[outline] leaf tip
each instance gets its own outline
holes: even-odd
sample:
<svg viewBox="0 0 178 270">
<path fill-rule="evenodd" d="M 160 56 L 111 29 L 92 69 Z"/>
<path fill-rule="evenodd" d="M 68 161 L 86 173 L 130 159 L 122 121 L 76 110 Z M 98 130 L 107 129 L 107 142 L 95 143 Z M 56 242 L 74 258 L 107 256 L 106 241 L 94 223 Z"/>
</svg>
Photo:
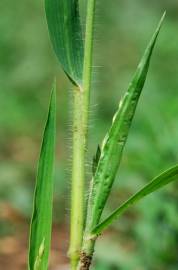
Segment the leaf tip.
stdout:
<svg viewBox="0 0 178 270">
<path fill-rule="evenodd" d="M 162 18 L 163 16 L 163 21 L 166 16 L 167 12 L 166 9 L 163 13 Z"/>
<path fill-rule="evenodd" d="M 166 10 L 165 10 L 162 16 L 158 25 L 158 30 L 157 28 L 158 32 L 159 32 L 165 19 L 166 15 Z"/>
<path fill-rule="evenodd" d="M 56 112 L 56 78 L 54 78 L 54 79 L 51 92 L 50 103 L 50 112 L 51 110 L 54 116 Z"/>
</svg>

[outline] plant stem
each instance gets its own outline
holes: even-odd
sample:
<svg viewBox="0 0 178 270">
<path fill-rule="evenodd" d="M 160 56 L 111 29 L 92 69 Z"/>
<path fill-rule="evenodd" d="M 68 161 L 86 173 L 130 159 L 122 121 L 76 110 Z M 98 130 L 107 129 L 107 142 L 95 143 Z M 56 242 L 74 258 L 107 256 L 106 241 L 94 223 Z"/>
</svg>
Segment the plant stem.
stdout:
<svg viewBox="0 0 178 270">
<path fill-rule="evenodd" d="M 77 266 L 79 259 L 82 241 L 83 231 L 84 207 L 84 180 L 85 172 L 84 174 L 85 160 L 86 134 L 86 124 L 84 120 L 84 95 L 82 90 L 76 87 L 74 90 L 73 105 L 73 153 L 72 176 L 72 184 L 71 207 L 71 220 L 70 243 L 70 248 L 69 253 L 71 261 L 71 269 L 75 270 Z"/>
<path fill-rule="evenodd" d="M 88 122 L 88 114 L 90 98 L 91 79 L 92 73 L 92 68 L 93 50 L 93 46 L 94 26 L 94 22 L 95 8 L 95 4 L 96 0 L 88 0 L 87 9 L 86 27 L 85 36 L 84 58 L 83 77 L 83 83 L 84 97 L 84 101 L 86 110 L 85 111 L 85 121 Z"/>
<path fill-rule="evenodd" d="M 72 178 L 71 219 L 71 232 L 70 247 L 71 269 L 76 270 L 79 261 L 82 243 L 83 236 L 84 214 L 84 197 L 85 163 L 87 143 L 89 113 L 90 95 L 91 84 L 92 68 L 93 37 L 94 22 L 95 0 L 89 0 L 87 10 L 86 28 L 85 41 L 84 56 L 83 77 L 83 83 L 81 87 L 75 88 L 74 93 L 73 123 L 73 159 L 72 174 Z"/>
<path fill-rule="evenodd" d="M 82 245 L 82 250 L 80 258 L 80 262 L 78 270 L 89 270 L 92 262 L 94 250 L 96 239 L 97 238 L 84 238 L 83 247 Z"/>
<path fill-rule="evenodd" d="M 88 123 L 89 115 L 90 93 L 91 84 L 92 68 L 93 37 L 94 22 L 95 0 L 89 0 L 87 10 L 86 28 L 85 41 L 84 56 L 83 77 L 83 82 L 82 86 L 74 89 L 74 97 L 73 120 L 73 157 L 72 176 L 71 215 L 71 228 L 70 249 L 71 269 L 76 270 L 79 260 L 81 250 L 83 235 L 84 213 L 84 191 L 85 169 L 85 162 L 87 143 Z"/>
<path fill-rule="evenodd" d="M 93 50 L 93 46 L 94 26 L 94 22 L 95 12 L 96 0 L 88 0 L 87 9 L 86 25 L 85 40 L 84 59 L 83 78 L 83 82 L 84 102 L 84 106 L 85 110 L 84 117 L 84 121 L 87 125 L 88 123 L 88 115 L 90 99 L 90 92 L 91 84 L 92 70 Z M 91 260 L 89 255 L 87 263 L 85 256 L 85 253 L 83 257 L 83 248 L 81 252 L 81 253 L 79 269 L 89 269 L 91 263 L 92 257 L 91 255 Z M 85 243 L 85 239 L 83 239 L 83 243 L 84 247 L 89 244 L 90 253 L 92 254 L 94 253 L 90 250 L 94 250 L 94 246 L 93 241 L 88 241 L 90 242 Z M 84 260 L 84 265 L 83 262 L 83 258 Z"/>
</svg>

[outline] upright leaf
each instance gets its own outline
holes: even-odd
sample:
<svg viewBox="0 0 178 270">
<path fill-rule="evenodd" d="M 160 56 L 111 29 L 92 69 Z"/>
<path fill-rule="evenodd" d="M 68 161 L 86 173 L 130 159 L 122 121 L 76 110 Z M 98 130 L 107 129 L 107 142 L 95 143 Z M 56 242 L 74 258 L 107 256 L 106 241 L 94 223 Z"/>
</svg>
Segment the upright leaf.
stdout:
<svg viewBox="0 0 178 270">
<path fill-rule="evenodd" d="M 168 184 L 173 181 L 178 180 L 178 165 L 175 166 L 169 169 L 153 179 L 153 180 L 138 192 L 124 203 L 119 207 L 107 218 L 101 223 L 93 229 L 93 234 L 99 234 L 105 229 L 117 218 L 122 214 L 131 206 L 139 201 L 146 196 L 152 193 Z"/>
<path fill-rule="evenodd" d="M 82 84 L 83 56 L 83 45 L 81 27 L 79 15 L 79 5 L 78 0 L 45 0 L 46 15 L 51 41 L 55 52 L 65 72 L 74 84 L 81 86 Z"/>
<path fill-rule="evenodd" d="M 52 214 L 53 184 L 54 178 L 53 180 L 54 159 L 55 143 L 56 121 L 56 102 L 55 85 L 52 92 L 49 110 L 48 117 L 44 133 L 40 156 L 39 162 L 36 182 L 36 186 L 34 198 L 34 206 L 31 225 L 30 243 L 29 252 L 29 270 L 48 270 L 48 261 L 49 253 L 51 238 Z"/>
<path fill-rule="evenodd" d="M 122 155 L 123 150 L 128 136 L 129 131 L 135 112 L 139 99 L 141 93 L 146 79 L 147 74 L 152 53 L 160 30 L 165 14 L 164 14 L 141 60 L 132 81 L 129 86 L 128 90 L 119 105 L 119 108 L 114 117 L 112 125 L 109 131 L 104 140 L 101 150 L 101 155 L 93 181 L 93 188 L 91 197 L 92 197 L 89 213 L 91 213 L 90 220 L 89 231 L 93 227 L 97 225 L 100 219 L 105 204 L 108 197 L 120 163 Z"/>
</svg>

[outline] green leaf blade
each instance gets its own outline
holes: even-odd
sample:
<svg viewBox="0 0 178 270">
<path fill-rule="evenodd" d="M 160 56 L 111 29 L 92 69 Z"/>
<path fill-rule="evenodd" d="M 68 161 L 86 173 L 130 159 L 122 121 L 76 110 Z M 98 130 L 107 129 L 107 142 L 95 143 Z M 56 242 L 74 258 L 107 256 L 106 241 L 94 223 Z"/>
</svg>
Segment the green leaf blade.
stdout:
<svg viewBox="0 0 178 270">
<path fill-rule="evenodd" d="M 83 47 L 82 34 L 79 13 L 79 5 L 78 0 L 45 0 L 45 5 L 46 15 L 50 37 L 54 50 L 63 69 L 72 82 L 77 86 L 81 87 L 82 83 L 83 63 Z"/>
<path fill-rule="evenodd" d="M 160 21 L 156 30 L 139 64 L 135 74 L 126 94 L 123 99 L 119 104 L 119 108 L 114 117 L 112 125 L 109 131 L 104 140 L 101 151 L 101 155 L 93 182 L 95 183 L 94 188 L 92 192 L 92 198 L 90 207 L 93 209 L 88 212 L 92 213 L 91 218 L 90 229 L 98 224 L 104 207 L 111 190 L 112 185 L 114 180 L 121 160 L 124 147 L 125 146 L 130 128 L 143 87 L 145 82 L 148 71 L 149 65 L 153 50 L 165 16 L 164 14 Z"/>
<path fill-rule="evenodd" d="M 178 180 L 178 165 L 175 166 L 169 169 L 153 179 L 153 180 L 138 192 L 129 199 L 119 207 L 107 218 L 101 223 L 94 228 L 92 232 L 94 234 L 99 234 L 105 229 L 117 218 L 126 211 L 129 207 L 133 205 L 139 201 L 143 198 L 163 187 L 176 180 Z"/>
<path fill-rule="evenodd" d="M 45 128 L 41 149 L 38 167 L 34 200 L 33 212 L 30 231 L 29 261 L 29 270 L 48 270 L 48 260 L 50 247 L 51 237 L 52 218 L 53 190 L 53 186 L 54 178 L 53 180 L 54 161 L 55 143 L 56 121 L 56 90 L 54 85 L 52 93 L 51 98 L 48 116 L 47 122 Z"/>
</svg>

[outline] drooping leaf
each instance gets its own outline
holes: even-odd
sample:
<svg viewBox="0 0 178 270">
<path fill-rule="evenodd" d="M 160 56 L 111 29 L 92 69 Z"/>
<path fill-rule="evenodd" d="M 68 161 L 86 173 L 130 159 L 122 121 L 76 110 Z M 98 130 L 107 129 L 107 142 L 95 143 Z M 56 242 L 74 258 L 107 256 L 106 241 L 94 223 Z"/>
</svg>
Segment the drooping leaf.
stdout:
<svg viewBox="0 0 178 270">
<path fill-rule="evenodd" d="M 104 207 L 111 190 L 112 185 L 116 175 L 122 156 L 123 151 L 128 135 L 129 131 L 135 112 L 139 99 L 141 93 L 145 82 L 148 71 L 150 61 L 155 44 L 163 21 L 165 14 L 164 14 L 141 60 L 139 64 L 135 74 L 124 97 L 119 104 L 119 108 L 114 117 L 112 125 L 108 133 L 105 137 L 101 150 L 101 155 L 93 181 L 92 199 L 90 199 L 91 203 L 89 206 L 88 212 L 91 213 L 90 220 L 89 230 L 97 225 L 99 221 Z"/>
<path fill-rule="evenodd" d="M 34 200 L 34 205 L 31 225 L 30 232 L 29 260 L 29 270 L 48 270 L 48 261 L 49 253 L 51 238 L 52 214 L 53 186 L 54 178 L 53 180 L 54 161 L 55 143 L 56 121 L 56 96 L 55 92 L 56 90 L 54 86 L 51 97 L 50 105 L 49 110 L 48 117 L 44 133 L 40 156 L 39 160 L 35 191 Z"/>
<path fill-rule="evenodd" d="M 55 52 L 65 72 L 74 84 L 81 86 L 82 84 L 83 56 L 83 44 L 81 28 L 79 13 L 79 5 L 78 0 L 45 0 L 45 5 L 46 15 L 50 37 Z"/>
<path fill-rule="evenodd" d="M 95 234 L 99 234 L 111 224 L 114 220 L 120 216 L 131 206 L 141 200 L 141 199 L 154 192 L 168 184 L 176 180 L 178 180 L 178 165 L 175 166 L 169 169 L 153 179 L 153 180 L 138 192 L 124 203 L 119 207 L 107 218 L 104 221 L 94 228 L 92 233 Z"/>
</svg>

